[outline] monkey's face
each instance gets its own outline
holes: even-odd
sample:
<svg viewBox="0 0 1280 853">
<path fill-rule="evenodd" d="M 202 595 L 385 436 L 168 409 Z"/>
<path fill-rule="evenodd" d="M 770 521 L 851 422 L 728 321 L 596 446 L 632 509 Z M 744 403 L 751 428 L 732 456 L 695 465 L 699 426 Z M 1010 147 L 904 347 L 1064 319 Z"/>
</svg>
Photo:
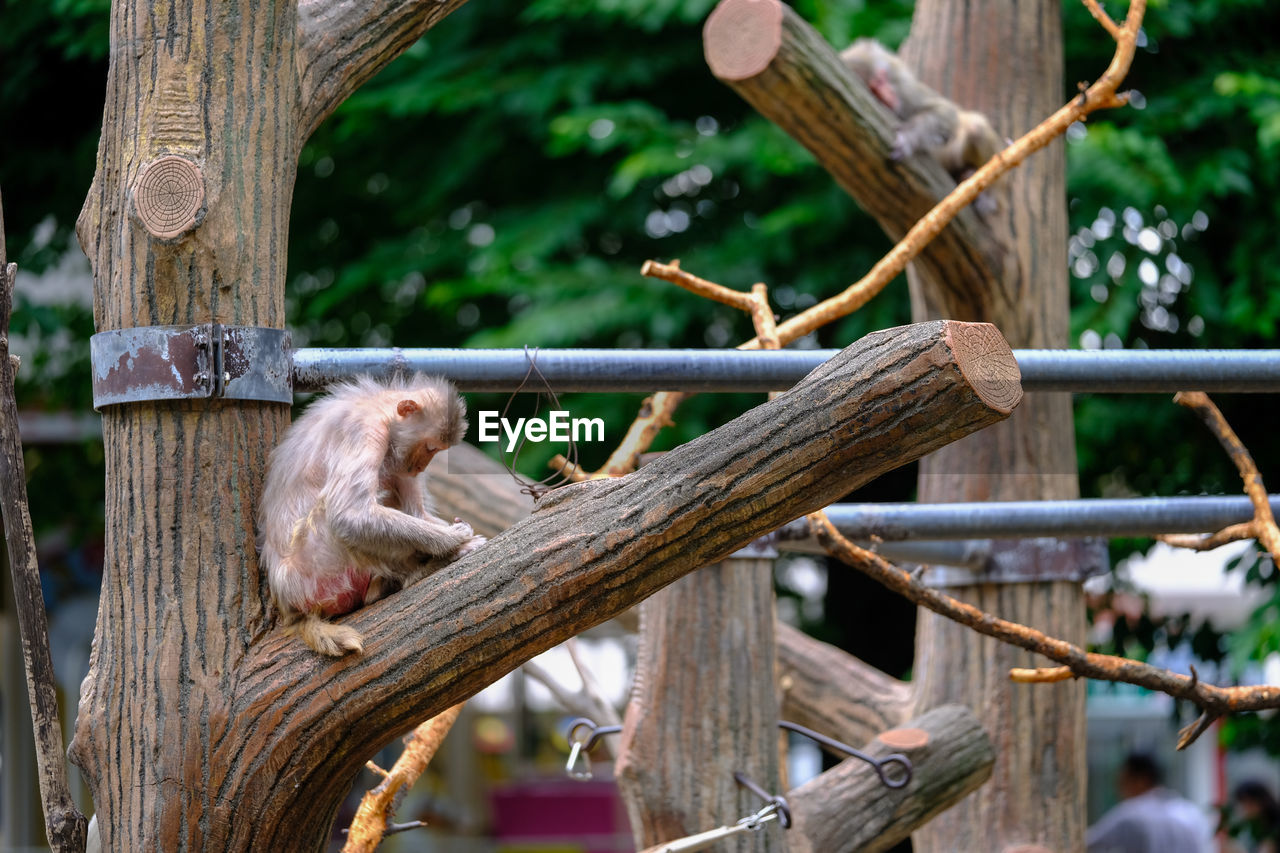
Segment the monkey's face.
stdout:
<svg viewBox="0 0 1280 853">
<path fill-rule="evenodd" d="M 412 476 L 416 476 L 424 471 L 437 453 L 447 449 L 450 445 L 442 440 L 429 438 L 421 441 L 411 448 L 406 458 L 405 463 L 406 472 Z"/>
</svg>

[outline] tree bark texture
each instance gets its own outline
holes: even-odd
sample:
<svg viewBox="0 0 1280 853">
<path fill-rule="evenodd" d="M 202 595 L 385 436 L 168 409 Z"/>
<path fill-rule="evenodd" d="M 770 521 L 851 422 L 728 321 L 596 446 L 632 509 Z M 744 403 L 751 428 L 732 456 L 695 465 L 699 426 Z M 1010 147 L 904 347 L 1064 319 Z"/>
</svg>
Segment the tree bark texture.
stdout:
<svg viewBox="0 0 1280 853">
<path fill-rule="evenodd" d="M 691 573 L 645 601 L 641 608 L 640 642 L 636 677 L 624 722 L 616 773 L 638 850 L 733 822 L 764 805 L 755 795 L 735 783 L 734 772 L 741 772 L 770 792 L 780 792 L 777 692 L 775 686 L 773 559 L 733 557 Z M 719 844 L 724 851 L 779 851 L 785 848 L 777 831 L 740 834 Z"/>
<path fill-rule="evenodd" d="M 9 331 L 17 266 L 7 262 L 2 209 L 0 213 L 0 513 L 3 517 L 3 532 L 12 573 L 14 606 L 20 629 L 23 663 L 35 742 L 39 786 L 48 841 L 53 850 L 79 853 L 84 849 L 87 821 L 71 799 L 49 642 L 48 628 L 26 489 L 26 476 L 14 389 L 17 360 L 9 354 Z"/>
<path fill-rule="evenodd" d="M 868 764 L 852 757 L 787 794 L 794 818 L 792 853 L 845 853 L 886 850 L 979 787 L 989 777 L 995 757 L 990 739 L 973 713 L 963 706 L 949 705 L 934 709 L 907 723 L 912 741 L 920 745 L 911 748 L 890 740 L 892 732 L 872 742 L 862 750 L 880 759 L 894 753 L 907 756 L 913 764 L 912 781 L 899 790 L 884 786 Z M 950 850 L 990 850 L 989 846 L 967 847 L 956 844 Z"/>
<path fill-rule="evenodd" d="M 710 70 L 760 112 L 812 152 L 819 163 L 874 218 L 894 241 L 898 240 L 956 184 L 938 163 L 924 154 L 898 161 L 890 157 L 896 129 L 892 117 L 858 77 L 847 69 L 832 46 L 788 6 L 776 0 L 722 0 L 704 26 L 704 51 Z M 929 271 L 936 280 L 982 280 L 1003 275 L 1008 261 L 1007 250 L 972 209 L 966 207 L 912 263 Z M 976 319 L 979 315 L 971 311 L 946 315 L 958 319 Z"/>
<path fill-rule="evenodd" d="M 1010 684 L 1008 669 L 1042 663 L 1030 654 L 981 636 L 929 612 L 921 611 L 915 665 L 918 708 L 959 700 L 975 710 L 994 740 L 997 758 L 991 783 L 915 835 L 917 850 L 992 849 L 1035 843 L 1063 852 L 1082 849 L 1086 802 L 1084 682 L 1074 680 L 1051 685 Z M 901 53 L 921 79 L 960 104 L 986 113 L 1001 137 L 1022 135 L 1063 103 L 1061 10 L 1057 4 L 922 0 L 916 5 L 911 34 Z M 1006 207 L 990 220 L 994 234 L 1011 248 L 1012 260 L 1000 276 L 984 279 L 956 273 L 943 278 L 919 264 L 908 271 L 914 318 L 950 317 L 985 320 L 996 324 L 1016 347 L 1062 347 L 1068 345 L 1068 295 L 1063 145 L 1060 140 L 1007 176 Z M 921 460 L 918 496 L 921 501 L 1068 499 L 1078 497 L 1072 414 L 1069 394 L 1035 394 L 1006 423 Z M 962 587 L 951 592 L 977 606 L 1076 643 L 1084 641 L 1085 621 L 1082 593 L 1077 582 L 1056 582 Z"/>
<path fill-rule="evenodd" d="M 110 68 L 96 174 L 76 227 L 95 277 L 94 311 L 97 330 L 207 322 L 283 328 L 286 245 L 297 156 L 307 134 L 343 97 L 461 2 L 426 3 L 397 0 L 209 3 L 205 0 L 119 0 L 112 4 Z M 287 422 L 289 409 L 281 404 L 211 402 L 137 403 L 112 407 L 102 413 L 106 463 L 106 569 L 96 635 L 71 751 L 93 791 L 104 850 L 220 849 L 244 845 L 260 827 L 241 823 L 250 780 L 230 772 L 243 759 L 248 737 L 231 710 L 245 656 L 266 628 L 265 588 L 254 550 L 254 517 L 265 461 Z M 302 848 L 317 845 L 328 824 L 301 830 Z"/>
</svg>

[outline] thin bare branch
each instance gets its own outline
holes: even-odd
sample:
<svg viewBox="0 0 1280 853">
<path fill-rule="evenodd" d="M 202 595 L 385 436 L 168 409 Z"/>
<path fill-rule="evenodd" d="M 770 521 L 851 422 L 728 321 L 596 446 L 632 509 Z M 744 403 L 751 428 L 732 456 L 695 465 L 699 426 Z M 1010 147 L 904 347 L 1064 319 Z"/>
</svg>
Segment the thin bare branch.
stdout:
<svg viewBox="0 0 1280 853">
<path fill-rule="evenodd" d="M 1145 0 L 1132 0 L 1123 27 L 1099 21 L 1118 44 L 1112 59 L 1102 76 L 1082 93 L 994 157 L 961 183 L 913 226 L 895 246 L 864 276 L 839 294 L 829 298 L 775 326 L 772 332 L 779 348 L 861 308 L 901 272 L 962 210 L 1006 173 L 1022 163 L 1031 154 L 1049 145 L 1072 125 L 1098 110 L 1125 105 L 1127 98 L 1116 91 L 1132 64 L 1138 33 L 1145 10 Z M 646 399 L 623 441 L 594 477 L 619 476 L 634 471 L 637 457 L 649 448 L 662 428 L 673 423 L 673 414 L 687 394 L 662 391 Z M 642 274 L 662 278 L 705 296 L 732 305 L 745 295 L 679 269 L 678 264 L 664 265 L 648 260 L 642 268 Z M 740 345 L 739 349 L 765 349 L 763 336 L 758 332 L 756 337 Z"/>
<path fill-rule="evenodd" d="M 1202 420 L 1219 441 L 1237 468 L 1243 482 L 1244 488 L 1254 508 L 1254 519 L 1249 524 L 1252 533 L 1267 550 L 1276 564 L 1280 566 L 1280 533 L 1271 509 L 1265 485 L 1252 456 L 1208 395 L 1202 392 L 1180 392 L 1174 396 L 1174 402 L 1190 409 Z M 1214 536 L 1221 537 L 1231 529 L 1234 535 L 1240 531 L 1229 528 Z"/>
<path fill-rule="evenodd" d="M 1160 534 L 1155 539 L 1169 545 L 1199 551 L 1208 551 L 1233 542 L 1257 538 L 1255 522 L 1251 521 L 1228 526 L 1217 532 L 1209 535 L 1187 534 Z"/>
<path fill-rule="evenodd" d="M 1032 668 L 1011 668 L 1009 674 L 1010 680 L 1017 683 L 1054 683 L 1067 680 L 1076 677 L 1069 666 L 1060 666 L 1056 667 Z"/>
<path fill-rule="evenodd" d="M 641 268 L 641 275 L 660 279 L 677 285 L 693 293 L 744 311 L 752 311 L 752 295 L 744 293 L 698 277 L 682 270 L 678 258 L 666 263 L 649 260 L 645 261 Z"/>
<path fill-rule="evenodd" d="M 821 511 L 807 516 L 813 533 L 828 553 L 913 602 L 983 634 L 1044 656 L 1069 668 L 1073 675 L 1098 680 L 1129 683 L 1190 701 L 1207 716 L 1222 716 L 1229 713 L 1280 708 L 1280 687 L 1265 685 L 1242 687 L 1220 687 L 1206 684 L 1194 676 L 1181 675 L 1141 662 L 1121 657 L 1088 652 L 1075 645 L 1026 626 L 1000 618 L 922 584 L 908 573 L 844 538 Z M 1194 724 L 1180 733 L 1179 750 L 1188 745 L 1208 727 Z"/>
<path fill-rule="evenodd" d="M 1121 32 L 1119 27 L 1102 8 L 1098 0 L 1082 0 L 1085 6 L 1094 18 L 1112 38 L 1118 41 L 1121 37 Z"/>
<path fill-rule="evenodd" d="M 391 819 L 404 791 L 410 789 L 426 768 L 459 715 L 464 703 L 459 703 L 422 723 L 406 739 L 406 747 L 389 772 L 373 767 L 385 777 L 379 784 L 365 794 L 351 823 L 347 840 L 342 849 L 342 853 L 373 853 L 386 834 L 422 826 L 417 820 L 408 824 L 393 824 Z"/>
<path fill-rule="evenodd" d="M 14 384 L 18 361 L 9 354 L 9 331 L 17 266 L 6 259 L 2 208 L 0 208 L 0 507 L 13 584 L 14 608 L 18 616 L 19 630 L 36 753 L 38 784 L 43 807 L 46 832 L 52 849 L 61 853 L 80 853 L 86 846 L 87 821 L 71 798 L 49 641 L 47 616 L 44 605 L 34 537 L 26 489 L 25 466 L 18 423 Z"/>
</svg>

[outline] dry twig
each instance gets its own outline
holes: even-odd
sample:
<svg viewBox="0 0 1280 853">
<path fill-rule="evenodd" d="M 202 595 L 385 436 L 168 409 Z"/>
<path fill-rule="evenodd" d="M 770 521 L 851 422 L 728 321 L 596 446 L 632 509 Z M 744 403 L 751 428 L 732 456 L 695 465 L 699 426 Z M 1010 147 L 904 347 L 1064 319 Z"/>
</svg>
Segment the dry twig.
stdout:
<svg viewBox="0 0 1280 853">
<path fill-rule="evenodd" d="M 757 334 L 755 348 L 776 349 L 782 346 L 775 317 L 769 303 L 767 286 L 757 282 L 748 294 L 700 278 L 681 270 L 678 259 L 665 264 L 651 260 L 645 262 L 641 270 L 642 275 L 658 278 L 678 285 L 694 293 L 748 312 Z M 635 470 L 640 456 L 649 449 L 657 435 L 664 427 L 675 424 L 671 417 L 681 402 L 689 395 L 681 392 L 659 392 L 645 399 L 640 410 L 624 438 L 600 470 L 588 476 L 577 470 L 573 472 L 573 479 L 587 479 L 623 476 Z M 557 455 L 550 463 L 553 468 L 565 468 L 565 462 Z M 751 348 L 744 344 L 740 349 Z"/>
<path fill-rule="evenodd" d="M 404 751 L 389 772 L 375 766 L 371 769 L 385 777 L 380 783 L 365 794 L 351 823 L 348 838 L 342 849 L 342 853 L 373 853 L 386 834 L 420 826 L 419 821 L 401 825 L 393 824 L 391 819 L 404 793 L 408 791 L 424 771 L 457 718 L 464 703 L 460 703 L 421 724 L 407 737 Z"/>
<path fill-rule="evenodd" d="M 1211 399 L 1204 392 L 1180 392 L 1174 396 L 1174 402 L 1187 407 L 1197 414 L 1219 441 L 1237 468 L 1254 509 L 1254 518 L 1249 522 L 1230 526 L 1206 537 L 1179 535 L 1157 537 L 1168 544 L 1200 550 L 1209 550 L 1233 541 L 1255 538 L 1265 547 L 1275 563 L 1280 566 L 1280 532 L 1271 509 L 1266 488 L 1253 458 Z"/>
<path fill-rule="evenodd" d="M 913 602 L 983 634 L 1044 656 L 1068 668 L 1073 676 L 1133 684 L 1189 701 L 1201 711 L 1201 717 L 1180 732 L 1178 748 L 1186 748 L 1218 718 L 1228 713 L 1280 708 L 1280 687 L 1263 685 L 1244 687 L 1220 687 L 1202 683 L 1195 674 L 1186 676 L 1123 657 L 1088 652 L 1073 644 L 1047 635 L 1035 629 L 1000 618 L 922 584 L 910 574 L 851 542 L 839 533 L 823 512 L 808 515 L 811 530 L 828 553 Z M 1059 666 L 1051 669 L 1024 671 L 1024 680 L 1035 682 L 1061 680 Z"/>
<path fill-rule="evenodd" d="M 1100 78 L 1052 115 L 995 156 L 959 185 L 921 218 L 869 272 L 845 290 L 793 316 L 772 330 L 779 348 L 859 309 L 893 280 L 958 213 L 1007 172 L 1021 164 L 1031 154 L 1047 146 L 1072 125 L 1098 110 L 1126 105 L 1128 96 L 1116 92 L 1131 66 L 1147 0 L 1132 0 L 1123 25 L 1116 25 L 1094 0 L 1081 0 L 1116 43 L 1116 52 Z M 637 457 L 648 449 L 663 427 L 672 423 L 672 416 L 687 394 L 660 392 L 646 399 L 622 443 L 595 477 L 621 476 L 634 470 Z M 675 261 L 668 265 L 647 261 L 642 268 L 643 275 L 658 277 L 715 300 L 742 308 L 750 296 L 683 271 Z M 756 337 L 740 345 L 739 349 L 765 349 L 765 336 L 759 330 Z"/>
</svg>

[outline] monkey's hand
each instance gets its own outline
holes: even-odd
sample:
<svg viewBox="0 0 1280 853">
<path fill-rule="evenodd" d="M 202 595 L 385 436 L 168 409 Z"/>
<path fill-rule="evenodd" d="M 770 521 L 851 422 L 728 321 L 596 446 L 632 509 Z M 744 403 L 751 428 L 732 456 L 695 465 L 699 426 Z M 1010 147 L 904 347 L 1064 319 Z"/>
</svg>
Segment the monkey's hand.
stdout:
<svg viewBox="0 0 1280 853">
<path fill-rule="evenodd" d="M 470 539 L 461 546 L 456 553 L 456 558 L 460 558 L 474 551 L 487 542 L 487 538 L 480 535 L 473 535 Z"/>
</svg>

